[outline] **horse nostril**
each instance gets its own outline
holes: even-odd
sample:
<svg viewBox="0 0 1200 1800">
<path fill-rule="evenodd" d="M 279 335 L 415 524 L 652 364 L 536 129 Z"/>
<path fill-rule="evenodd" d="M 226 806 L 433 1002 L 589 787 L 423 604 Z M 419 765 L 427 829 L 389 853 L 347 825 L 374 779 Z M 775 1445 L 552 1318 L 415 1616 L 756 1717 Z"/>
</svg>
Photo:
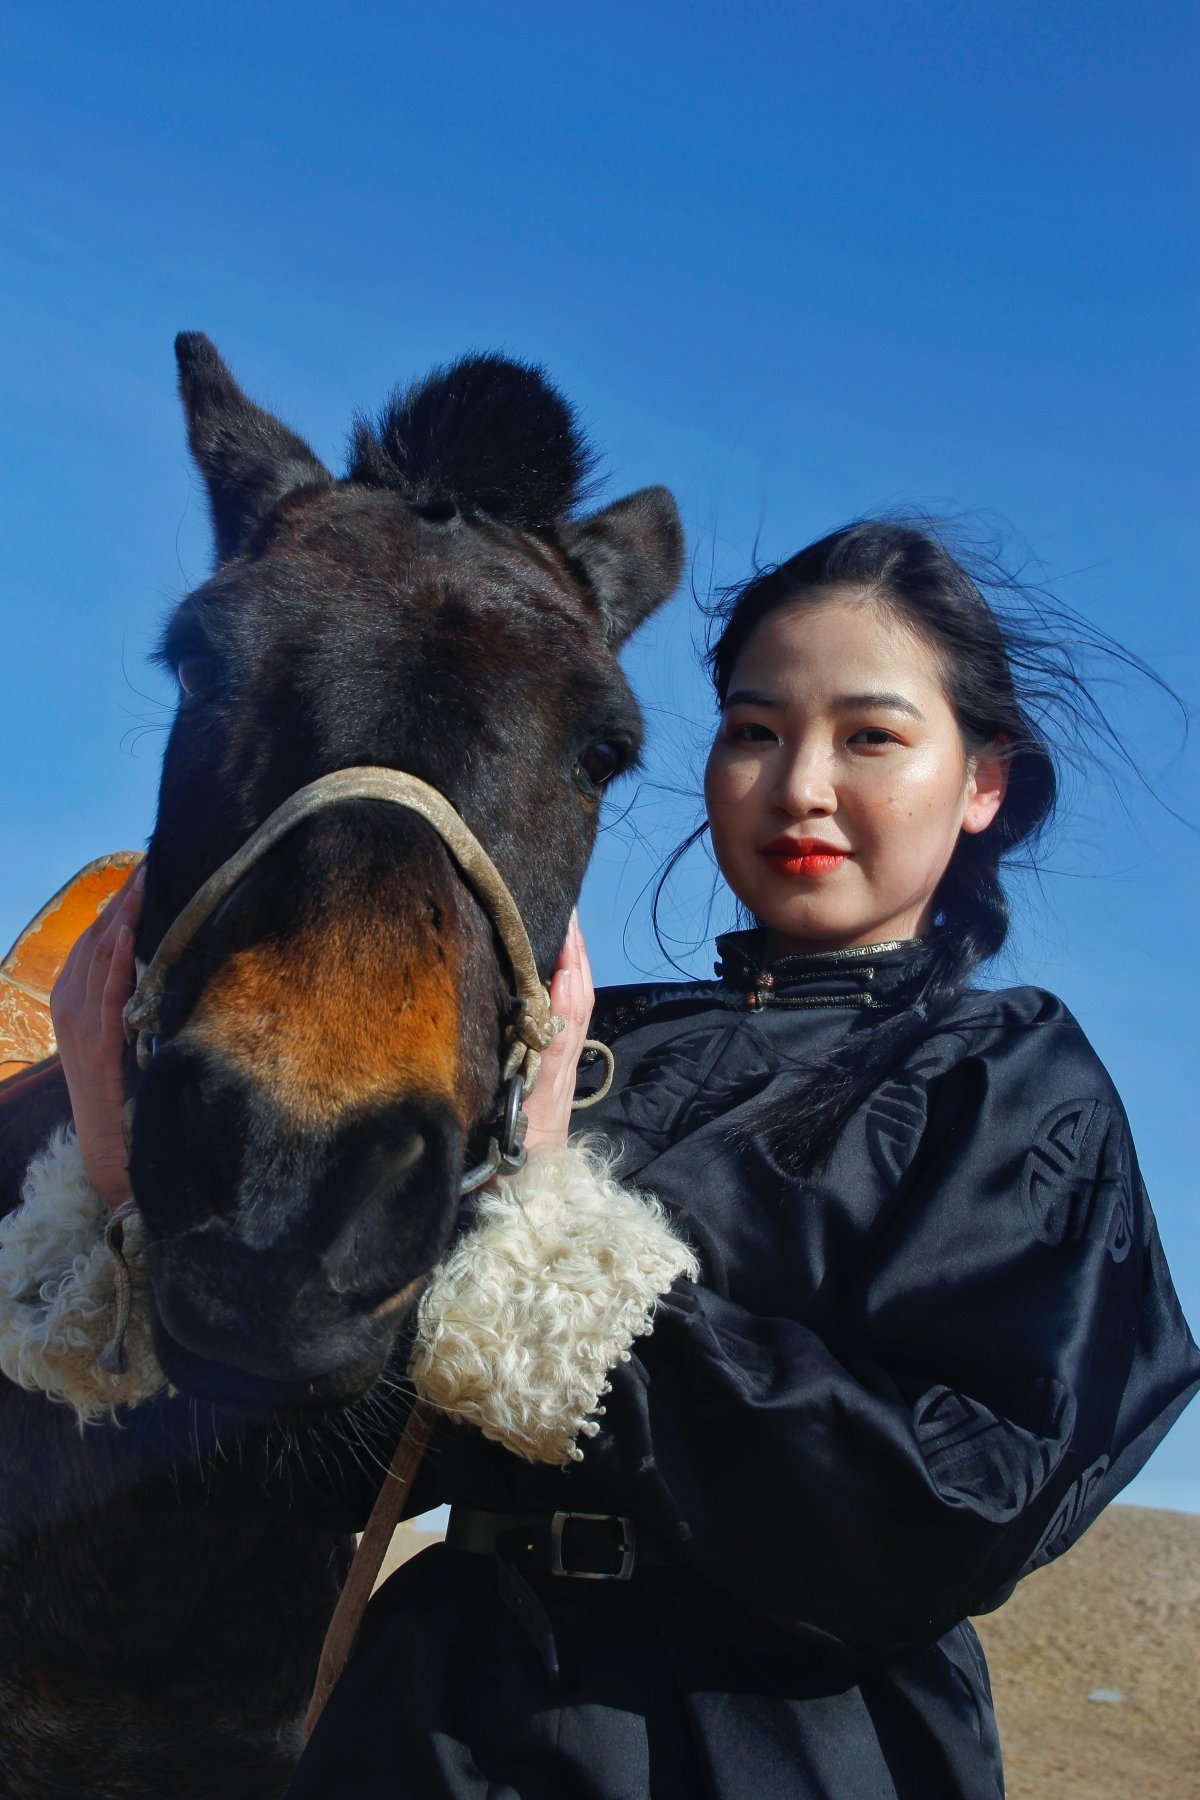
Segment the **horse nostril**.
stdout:
<svg viewBox="0 0 1200 1800">
<path fill-rule="evenodd" d="M 392 1173 L 394 1177 L 402 1176 L 418 1162 L 425 1152 L 426 1142 L 424 1134 L 418 1131 L 413 1131 L 407 1144 L 399 1149 L 392 1162 Z"/>
<path fill-rule="evenodd" d="M 345 1128 L 327 1165 L 316 1200 L 327 1235 L 320 1261 L 332 1291 L 368 1307 L 377 1306 L 435 1265 L 442 1254 L 458 1211 L 456 1170 L 461 1154 L 460 1138 L 452 1115 L 439 1116 L 438 1109 L 408 1103 Z"/>
</svg>

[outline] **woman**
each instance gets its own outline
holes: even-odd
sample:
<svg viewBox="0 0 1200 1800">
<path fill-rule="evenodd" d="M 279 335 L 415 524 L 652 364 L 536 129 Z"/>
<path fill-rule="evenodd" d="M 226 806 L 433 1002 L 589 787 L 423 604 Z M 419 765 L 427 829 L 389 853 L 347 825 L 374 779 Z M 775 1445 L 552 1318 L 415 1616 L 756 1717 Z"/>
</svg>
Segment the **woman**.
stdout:
<svg viewBox="0 0 1200 1800">
<path fill-rule="evenodd" d="M 449 1542 L 408 1565 L 373 1603 L 358 1649 L 300 1765 L 293 1795 L 720 1796 L 990 1800 L 1004 1791 L 985 1665 L 966 1615 L 999 1604 L 1019 1577 L 1065 1550 L 1142 1463 L 1200 1382 L 1200 1359 L 1179 1313 L 1117 1095 L 1062 1002 L 1038 990 L 973 991 L 970 976 L 1006 939 L 1001 859 L 1036 834 L 1055 801 L 1054 765 L 1015 688 L 1000 628 L 973 583 L 935 540 L 905 527 L 865 522 L 832 535 L 741 590 L 710 658 L 721 715 L 704 785 L 713 848 L 724 878 L 757 927 L 719 940 L 718 980 L 605 993 L 592 1028 L 613 1046 L 617 1080 L 592 1117 L 617 1155 L 616 1176 L 657 1197 L 699 1261 L 659 1304 L 651 1333 L 609 1371 L 605 1395 L 565 1470 L 525 1462 L 461 1423 L 439 1431 L 416 1503 L 453 1502 Z M 128 918 L 113 917 L 111 974 L 87 952 L 66 978 L 56 1015 L 88 1168 L 118 1198 L 123 1186 L 110 1089 L 119 1014 L 130 976 Z M 613 1190 L 593 1151 L 566 1148 L 570 1097 L 592 997 L 581 940 L 572 932 L 551 995 L 567 1023 L 531 1103 L 529 1170 L 507 1192 Z"/>
</svg>

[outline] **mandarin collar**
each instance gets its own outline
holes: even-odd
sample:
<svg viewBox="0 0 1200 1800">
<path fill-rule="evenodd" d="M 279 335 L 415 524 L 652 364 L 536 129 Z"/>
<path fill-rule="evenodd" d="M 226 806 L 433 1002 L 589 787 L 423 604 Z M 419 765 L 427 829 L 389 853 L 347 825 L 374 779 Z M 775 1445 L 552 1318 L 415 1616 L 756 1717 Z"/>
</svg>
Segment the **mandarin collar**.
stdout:
<svg viewBox="0 0 1200 1800">
<path fill-rule="evenodd" d="M 723 986 L 743 995 L 751 1010 L 775 1004 L 787 1007 L 848 1007 L 864 1010 L 900 1010 L 915 1002 L 926 982 L 935 953 L 928 939 L 895 940 L 847 949 L 766 957 L 766 933 L 761 929 L 725 933 L 715 940 L 719 957 L 714 970 Z"/>
</svg>

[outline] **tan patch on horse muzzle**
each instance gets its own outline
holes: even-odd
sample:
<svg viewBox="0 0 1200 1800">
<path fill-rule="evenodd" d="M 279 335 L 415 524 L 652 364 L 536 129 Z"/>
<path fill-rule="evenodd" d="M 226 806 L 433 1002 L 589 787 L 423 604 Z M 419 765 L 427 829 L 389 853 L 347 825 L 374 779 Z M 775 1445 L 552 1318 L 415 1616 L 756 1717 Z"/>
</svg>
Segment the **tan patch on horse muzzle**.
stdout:
<svg viewBox="0 0 1200 1800">
<path fill-rule="evenodd" d="M 209 1052 L 240 1072 L 297 1123 L 311 1129 L 329 1126 L 346 1114 L 389 1099 L 412 1098 L 442 1102 L 458 1116 L 458 991 L 452 968 L 434 942 L 398 943 L 358 925 L 352 935 L 336 930 L 309 931 L 281 945 L 262 945 L 231 955 L 208 982 L 178 1042 Z"/>
</svg>

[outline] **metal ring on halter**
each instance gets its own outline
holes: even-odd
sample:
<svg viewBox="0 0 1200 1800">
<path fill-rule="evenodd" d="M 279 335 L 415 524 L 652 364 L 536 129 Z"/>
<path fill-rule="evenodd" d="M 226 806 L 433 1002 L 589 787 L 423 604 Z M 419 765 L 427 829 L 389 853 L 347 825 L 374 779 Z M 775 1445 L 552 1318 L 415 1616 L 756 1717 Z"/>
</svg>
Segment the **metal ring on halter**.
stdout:
<svg viewBox="0 0 1200 1800">
<path fill-rule="evenodd" d="M 460 1195 L 464 1197 L 484 1186 L 499 1171 L 500 1163 L 498 1147 L 494 1139 L 489 1142 L 487 1158 L 465 1172 L 461 1178 L 459 1186 Z"/>
<path fill-rule="evenodd" d="M 523 1117 L 524 1081 L 519 1071 L 509 1081 L 505 1102 L 501 1136 L 490 1138 L 485 1159 L 464 1174 L 460 1182 L 460 1193 L 464 1196 L 475 1191 L 500 1172 L 514 1173 L 524 1166 L 528 1156 L 523 1141 L 522 1121 Z"/>
<path fill-rule="evenodd" d="M 500 1155 L 506 1166 L 517 1169 L 524 1164 L 526 1158 L 521 1127 L 523 1104 L 525 1096 L 523 1076 L 519 1073 L 512 1077 L 506 1097 L 503 1124 L 503 1134 L 499 1142 Z"/>
</svg>

